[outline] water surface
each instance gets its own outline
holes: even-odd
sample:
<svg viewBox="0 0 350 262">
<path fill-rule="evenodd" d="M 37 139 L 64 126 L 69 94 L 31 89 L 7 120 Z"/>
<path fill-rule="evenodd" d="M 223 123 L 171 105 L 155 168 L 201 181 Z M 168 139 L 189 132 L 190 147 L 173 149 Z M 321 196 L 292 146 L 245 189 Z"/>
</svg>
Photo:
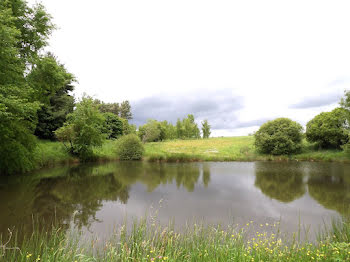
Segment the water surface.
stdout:
<svg viewBox="0 0 350 262">
<path fill-rule="evenodd" d="M 333 218 L 339 219 L 349 214 L 350 202 L 350 165 L 337 163 L 284 162 L 256 162 L 244 163 L 236 162 L 218 163 L 214 162 L 202 163 L 158 163 L 136 162 L 115 162 L 99 165 L 83 165 L 50 169 L 19 177 L 0 178 L 0 232 L 7 232 L 8 228 L 21 228 L 23 232 L 30 232 L 34 216 L 48 224 L 54 222 L 64 226 L 82 229 L 85 234 L 108 238 L 114 227 L 119 225 L 126 218 L 139 218 L 148 213 L 157 213 L 159 222 L 165 224 L 174 219 L 176 227 L 181 228 L 187 223 L 199 220 L 206 224 L 220 224 L 225 225 L 238 224 L 243 227 L 249 221 L 253 221 L 255 231 L 263 225 L 264 230 L 270 230 L 271 225 L 279 221 L 281 230 L 285 232 L 295 232 L 299 229 L 307 231 L 312 235 Z"/>
</svg>

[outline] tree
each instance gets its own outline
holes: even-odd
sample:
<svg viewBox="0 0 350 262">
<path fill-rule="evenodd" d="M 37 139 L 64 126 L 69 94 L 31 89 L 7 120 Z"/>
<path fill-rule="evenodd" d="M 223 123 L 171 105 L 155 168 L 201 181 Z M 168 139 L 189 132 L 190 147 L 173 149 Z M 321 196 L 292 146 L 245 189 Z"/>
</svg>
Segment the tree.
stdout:
<svg viewBox="0 0 350 262">
<path fill-rule="evenodd" d="M 100 146 L 102 145 L 102 143 L 106 136 L 104 133 L 104 125 L 105 119 L 101 113 L 99 112 L 98 107 L 94 102 L 92 98 L 84 96 L 80 102 L 76 106 L 74 112 L 68 115 L 66 124 L 55 132 L 56 135 L 59 140 L 65 142 L 70 142 L 70 147 L 69 149 L 71 153 L 77 155 L 83 161 L 90 160 L 93 156 L 93 147 Z"/>
<path fill-rule="evenodd" d="M 120 111 L 119 104 L 120 103 L 105 103 L 97 99 L 95 99 L 94 102 L 95 103 L 99 105 L 99 109 L 101 113 L 111 113 L 117 115 L 115 116 L 119 116 Z"/>
<path fill-rule="evenodd" d="M 27 81 L 34 91 L 33 95 L 34 100 L 42 102 L 42 106 L 38 113 L 38 123 L 34 134 L 40 138 L 53 140 L 55 138 L 54 131 L 63 126 L 63 124 L 66 120 L 66 116 L 73 111 L 74 105 L 74 97 L 69 94 L 74 89 L 73 84 L 75 77 L 65 69 L 63 65 L 59 63 L 55 57 L 50 52 L 46 55 L 38 58 L 33 66 L 33 68 L 27 77 Z"/>
<path fill-rule="evenodd" d="M 116 139 L 123 135 L 123 121 L 116 115 L 112 113 L 104 113 L 105 121 L 109 140 L 110 139 Z"/>
<path fill-rule="evenodd" d="M 184 138 L 184 129 L 181 121 L 178 117 L 176 124 L 176 128 L 177 138 L 181 139 Z"/>
<path fill-rule="evenodd" d="M 287 118 L 277 118 L 276 120 L 265 122 L 255 134 L 255 145 L 258 151 L 262 153 L 269 154 L 278 155 L 289 154 L 298 152 L 301 148 L 302 136 L 302 132 L 303 128 L 300 124 L 291 120 Z"/>
<path fill-rule="evenodd" d="M 200 138 L 200 131 L 196 123 L 195 122 L 194 116 L 191 114 L 190 113 L 187 117 L 182 120 L 183 133 L 183 137 L 189 139 L 196 139 Z"/>
<path fill-rule="evenodd" d="M 349 139 L 349 113 L 346 109 L 342 108 L 337 108 L 330 112 L 325 112 L 321 113 L 308 122 L 306 128 L 306 137 L 309 142 L 313 142 L 318 144 L 322 148 L 339 148 L 343 145 L 347 143 Z"/>
<path fill-rule="evenodd" d="M 24 77 L 25 64 L 25 60 L 21 59 L 19 50 L 17 44 L 20 32 L 15 25 L 16 20 L 13 16 L 8 2 L 1 1 L 0 6 L 0 100 L 0 174 L 11 174 L 17 172 L 22 172 L 30 170 L 34 165 L 34 152 L 36 145 L 35 137 L 33 135 L 36 118 L 36 112 L 39 107 L 39 103 L 29 100 L 31 89 L 26 85 Z"/>
<path fill-rule="evenodd" d="M 139 127 L 139 136 L 143 143 L 144 142 L 155 142 L 160 140 L 161 132 L 161 128 L 160 123 L 155 120 L 150 119 L 145 125 Z"/>
<path fill-rule="evenodd" d="M 34 5 L 34 7 L 30 8 L 25 0 L 9 0 L 5 1 L 2 1 L 5 6 L 11 9 L 14 20 L 14 24 L 19 32 L 17 36 L 17 43 L 16 45 L 19 51 L 21 58 L 25 60 L 29 65 L 38 55 L 40 50 L 46 46 L 48 38 L 55 27 L 51 20 L 51 16 L 47 13 L 43 5 L 39 4 Z"/>
<path fill-rule="evenodd" d="M 163 141 L 169 139 L 169 140 L 174 139 L 178 138 L 177 137 L 176 127 L 170 123 L 165 120 L 161 122 L 160 123 L 160 140 Z"/>
<path fill-rule="evenodd" d="M 120 117 L 125 119 L 130 120 L 132 119 L 131 107 L 129 101 L 125 100 L 127 101 L 123 101 L 120 106 Z"/>
<path fill-rule="evenodd" d="M 123 135 L 134 134 L 136 134 L 136 126 L 132 124 L 129 124 L 128 120 L 126 119 L 121 118 L 121 120 L 123 123 Z"/>
<path fill-rule="evenodd" d="M 210 129 L 211 127 L 208 122 L 208 120 L 204 120 L 202 123 L 202 130 L 203 138 L 209 138 L 209 137 L 211 133 Z"/>
</svg>

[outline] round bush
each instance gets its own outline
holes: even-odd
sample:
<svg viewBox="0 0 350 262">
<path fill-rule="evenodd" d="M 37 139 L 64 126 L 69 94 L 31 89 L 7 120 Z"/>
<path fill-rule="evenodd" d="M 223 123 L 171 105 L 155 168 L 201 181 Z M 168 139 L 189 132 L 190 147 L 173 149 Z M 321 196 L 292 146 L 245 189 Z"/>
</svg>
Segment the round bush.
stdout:
<svg viewBox="0 0 350 262">
<path fill-rule="evenodd" d="M 337 108 L 330 112 L 325 112 L 321 113 L 308 122 L 306 128 L 306 137 L 309 142 L 313 142 L 317 143 L 320 147 L 325 148 L 339 148 L 343 145 L 347 143 L 349 139 L 348 132 L 348 119 L 349 115 L 348 111 L 342 108 Z"/>
<path fill-rule="evenodd" d="M 118 143 L 117 152 L 120 160 L 139 160 L 143 157 L 144 148 L 142 143 L 138 136 L 134 134 L 131 134 L 123 136 L 118 140 Z"/>
<path fill-rule="evenodd" d="M 299 152 L 301 148 L 302 136 L 303 138 L 302 132 L 303 128 L 300 124 L 287 118 L 279 118 L 272 121 L 269 121 L 263 124 L 260 128 L 255 134 L 255 145 L 258 151 L 265 154 L 282 155 L 294 153 Z"/>
</svg>

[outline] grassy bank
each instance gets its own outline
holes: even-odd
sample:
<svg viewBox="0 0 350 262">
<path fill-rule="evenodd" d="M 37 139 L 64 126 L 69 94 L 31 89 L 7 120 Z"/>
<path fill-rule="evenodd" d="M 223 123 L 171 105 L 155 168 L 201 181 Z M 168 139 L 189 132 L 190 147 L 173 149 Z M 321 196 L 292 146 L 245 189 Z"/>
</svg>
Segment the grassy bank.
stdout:
<svg viewBox="0 0 350 262">
<path fill-rule="evenodd" d="M 78 244 L 80 236 L 78 232 L 73 233 L 54 228 L 48 232 L 42 231 L 36 231 L 18 245 L 15 235 L 0 238 L 0 261 L 37 261 L 75 261 L 79 262 L 92 261 L 203 261 L 335 261 L 350 261 L 350 246 L 349 242 L 350 228 L 349 224 L 335 224 L 333 229 L 321 235 L 316 243 L 299 243 L 292 237 L 286 242 L 280 238 L 279 233 L 256 232 L 254 236 L 248 239 L 246 235 L 249 230 L 249 222 L 245 228 L 239 230 L 233 227 L 223 228 L 216 226 L 207 226 L 195 225 L 181 233 L 174 232 L 171 226 L 165 227 L 143 221 L 134 221 L 130 231 L 127 231 L 125 225 L 117 229 L 112 239 L 102 242 L 98 239 Z"/>
<path fill-rule="evenodd" d="M 170 162 L 177 161 L 255 161 L 274 160 L 278 161 L 285 160 L 314 161 L 327 161 L 350 162 L 350 156 L 346 155 L 343 151 L 331 150 L 316 150 L 308 143 L 304 141 L 303 151 L 299 154 L 288 156 L 276 156 L 259 154 L 255 151 L 254 144 L 254 137 L 250 136 L 245 136 L 241 137 L 228 137 L 193 140 L 176 140 L 161 142 L 145 143 L 145 154 L 144 159 L 148 161 L 166 161 Z M 62 143 L 58 142 L 44 141 L 40 141 L 38 146 L 36 156 L 37 168 L 48 167 L 59 164 L 66 163 L 75 163 L 79 160 L 69 155 Z M 116 152 L 116 141 L 106 141 L 103 146 L 95 149 L 96 161 L 108 161 L 118 159 Z"/>
<path fill-rule="evenodd" d="M 255 150 L 253 136 L 244 136 L 242 137 L 228 137 L 193 140 L 177 140 L 152 143 L 147 143 L 145 147 L 146 151 L 145 158 L 149 160 L 167 160 L 171 161 L 176 159 L 189 161 L 193 160 L 210 161 L 245 161 L 288 160 L 311 161 L 327 161 L 350 162 L 350 156 L 347 156 L 343 151 L 333 150 L 315 150 L 312 145 L 304 141 L 303 149 L 302 153 L 289 156 L 276 156 L 259 154 Z"/>
<path fill-rule="evenodd" d="M 68 164 L 79 163 L 79 159 L 76 157 L 70 155 L 67 150 L 61 142 L 56 142 L 40 140 L 37 147 L 36 152 L 36 156 L 35 161 L 36 165 L 36 169 L 47 167 L 51 167 L 62 164 Z M 96 162 L 102 161 L 100 162 L 106 161 L 117 160 L 118 158 L 116 154 L 116 141 L 112 141 L 106 140 L 104 144 L 100 147 L 94 149 L 95 159 Z"/>
</svg>

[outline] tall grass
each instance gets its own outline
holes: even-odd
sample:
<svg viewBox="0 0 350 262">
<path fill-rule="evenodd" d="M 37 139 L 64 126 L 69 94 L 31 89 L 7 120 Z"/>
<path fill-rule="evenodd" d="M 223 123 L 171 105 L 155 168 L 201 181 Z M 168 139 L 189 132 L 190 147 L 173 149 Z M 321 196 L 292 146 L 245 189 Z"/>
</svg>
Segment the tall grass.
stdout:
<svg viewBox="0 0 350 262">
<path fill-rule="evenodd" d="M 336 232 L 329 231 L 315 243 L 289 241 L 284 242 L 277 233 L 256 232 L 252 237 L 247 238 L 247 227 L 239 230 L 235 226 L 224 228 L 217 226 L 205 226 L 201 224 L 196 224 L 187 227 L 180 233 L 175 232 L 171 223 L 167 226 L 162 226 L 156 223 L 143 219 L 133 221 L 129 231 L 126 224 L 118 229 L 110 240 L 99 243 L 97 239 L 83 244 L 79 243 L 80 233 L 71 234 L 57 228 L 53 227 L 50 232 L 37 231 L 20 243 L 13 237 L 9 240 L 4 238 L 0 239 L 0 261 L 7 261 L 119 261 L 244 261 L 350 261 L 350 245 L 348 239 L 342 237 L 349 234 L 349 223 L 344 227 L 337 227 Z"/>
</svg>

